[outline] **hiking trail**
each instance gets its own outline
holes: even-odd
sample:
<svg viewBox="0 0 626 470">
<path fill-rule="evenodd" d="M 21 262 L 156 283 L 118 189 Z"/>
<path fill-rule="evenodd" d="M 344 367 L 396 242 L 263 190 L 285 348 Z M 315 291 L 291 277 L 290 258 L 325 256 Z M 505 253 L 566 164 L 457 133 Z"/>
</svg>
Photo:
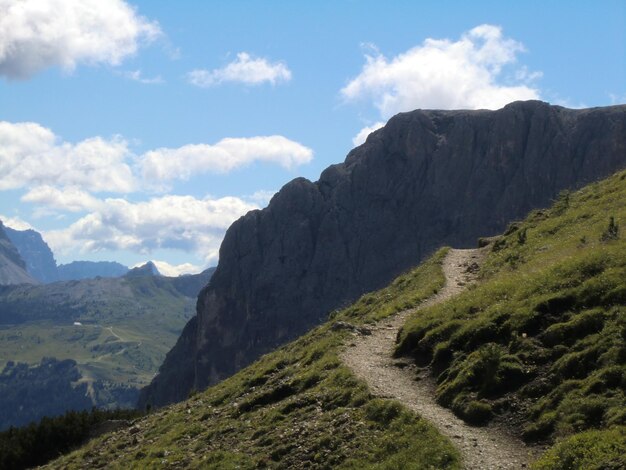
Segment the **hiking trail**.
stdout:
<svg viewBox="0 0 626 470">
<path fill-rule="evenodd" d="M 440 433 L 450 438 L 462 455 L 463 468 L 470 470 L 513 469 L 527 468 L 539 455 L 540 449 L 525 445 L 522 441 L 496 426 L 475 427 L 469 425 L 454 415 L 452 411 L 437 404 L 435 400 L 436 383 L 429 375 L 427 370 L 422 370 L 416 378 L 417 369 L 413 363 L 393 357 L 398 332 L 409 315 L 419 309 L 442 302 L 460 293 L 476 279 L 476 272 L 484 256 L 484 249 L 450 249 L 443 262 L 443 270 L 446 280 L 445 286 L 437 293 L 415 308 L 409 309 L 381 321 L 371 327 L 371 335 L 356 335 L 341 355 L 343 362 L 350 367 L 357 376 L 366 382 L 375 396 L 397 400 L 436 426 Z"/>
</svg>

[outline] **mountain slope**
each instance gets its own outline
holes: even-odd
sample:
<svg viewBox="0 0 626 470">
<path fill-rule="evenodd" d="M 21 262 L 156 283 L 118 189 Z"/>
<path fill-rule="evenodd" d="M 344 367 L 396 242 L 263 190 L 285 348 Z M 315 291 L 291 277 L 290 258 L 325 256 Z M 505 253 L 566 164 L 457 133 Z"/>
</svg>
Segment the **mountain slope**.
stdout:
<svg viewBox="0 0 626 470">
<path fill-rule="evenodd" d="M 573 110 L 534 101 L 513 103 L 497 111 L 417 111 L 396 115 L 385 127 L 371 134 L 365 144 L 351 151 L 344 163 L 327 168 L 316 183 L 300 178 L 284 186 L 264 210 L 251 212 L 231 225 L 220 248 L 220 263 L 210 284 L 199 296 L 197 317 L 186 328 L 152 384 L 142 392 L 141 404 L 161 405 L 185 398 L 191 388 L 201 389 L 228 376 L 266 352 L 294 338 L 325 319 L 328 312 L 353 301 L 362 293 L 379 288 L 444 243 L 464 248 L 473 244 L 476 237 L 500 232 L 512 220 L 534 208 L 547 205 L 562 189 L 582 186 L 626 166 L 626 106 Z"/>
<path fill-rule="evenodd" d="M 534 465 L 541 470 L 623 468 L 626 451 L 626 429 L 624 425 L 624 310 L 626 239 L 619 229 L 609 229 L 609 215 L 622 227 L 626 218 L 626 171 L 586 188 L 576 194 L 564 195 L 549 211 L 535 211 L 525 222 L 513 225 L 504 236 L 494 241 L 481 270 L 478 285 L 443 303 L 422 308 L 406 323 L 399 348 L 412 353 L 421 365 L 434 358 L 433 367 L 443 371 L 439 378 L 440 392 L 452 389 L 459 398 L 453 408 L 468 419 L 491 417 L 513 432 L 519 429 L 533 430 L 545 411 L 557 430 L 570 437 L 558 442 Z M 448 250 L 442 249 L 426 263 L 398 278 L 385 289 L 362 296 L 356 304 L 332 315 L 331 320 L 295 341 L 265 356 L 237 374 L 179 404 L 160 409 L 123 430 L 99 438 L 51 465 L 55 467 L 83 468 L 148 466 L 168 464 L 174 466 L 236 468 L 460 468 L 457 453 L 423 421 L 415 418 L 396 402 L 372 397 L 369 390 L 340 361 L 341 350 L 354 347 L 355 337 L 368 334 L 370 325 L 405 310 L 442 291 L 444 278 L 441 266 Z M 546 395 L 530 409 L 516 390 Z M 590 375 L 574 378 L 545 372 L 552 367 L 557 371 L 570 362 L 569 373 Z M 603 311 L 603 323 L 579 321 L 590 312 Z M 490 351 L 478 368 L 473 350 L 481 351 L 485 345 Z M 563 309 L 562 289 L 573 303 Z M 542 306 L 536 311 L 525 307 L 536 304 Z"/>
<path fill-rule="evenodd" d="M 360 302 L 336 315 L 333 321 L 315 329 L 296 341 L 263 357 L 256 363 L 207 391 L 195 394 L 186 402 L 161 409 L 137 421 L 129 428 L 95 439 L 76 452 L 51 464 L 52 468 L 132 468 L 145 468 L 164 464 L 187 468 L 311 468 L 316 469 L 333 468 L 360 469 L 365 468 L 460 469 L 459 457 L 449 441 L 441 437 L 429 424 L 413 415 L 393 400 L 374 398 L 340 361 L 339 352 L 360 327 L 365 332 L 364 325 L 419 303 L 443 285 L 441 262 L 445 255 L 443 251 L 418 268 L 403 276 L 383 291 L 363 297 Z"/>
<path fill-rule="evenodd" d="M 0 220 L 0 285 L 27 284 L 37 284 L 36 280 L 30 276 L 26 270 L 26 265 L 24 261 L 20 256 L 18 251 L 6 234 L 4 226 Z"/>
<path fill-rule="evenodd" d="M 576 193 L 564 193 L 551 209 L 535 211 L 523 222 L 511 225 L 503 237 L 496 239 L 482 271 L 482 283 L 453 300 L 422 310 L 407 321 L 400 336 L 398 353 L 412 355 L 419 364 L 429 366 L 437 381 L 436 395 L 439 402 L 467 420 L 481 422 L 492 420 L 512 426 L 528 441 L 552 442 L 569 437 L 542 460 L 540 468 L 623 468 L 626 463 L 626 329 L 626 237 L 621 228 L 626 222 L 626 172 L 621 172 L 602 182 L 593 184 Z M 592 444 L 593 437 L 612 440 L 610 445 L 599 447 Z"/>
<path fill-rule="evenodd" d="M 58 280 L 57 266 L 52 252 L 47 244 L 43 239 L 41 234 L 31 229 L 22 231 L 13 229 L 9 227 L 5 227 L 5 232 L 17 249 L 26 264 L 26 269 L 29 274 L 40 282 L 45 283 L 53 282 Z"/>
</svg>

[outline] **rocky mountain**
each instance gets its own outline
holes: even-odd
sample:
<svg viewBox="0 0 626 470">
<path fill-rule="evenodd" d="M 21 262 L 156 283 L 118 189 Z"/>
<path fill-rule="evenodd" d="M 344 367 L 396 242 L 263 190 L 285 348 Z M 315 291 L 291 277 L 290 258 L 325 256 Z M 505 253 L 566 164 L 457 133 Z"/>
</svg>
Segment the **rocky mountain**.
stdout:
<svg viewBox="0 0 626 470">
<path fill-rule="evenodd" d="M 357 298 L 362 293 L 379 288 L 444 244 L 460 247 L 472 246 L 479 235 L 498 233 L 510 222 L 536 207 L 547 206 L 563 189 L 574 188 L 608 175 L 626 165 L 626 106 L 572 110 L 537 101 L 512 103 L 497 111 L 454 111 L 419 110 L 394 116 L 384 128 L 372 133 L 364 144 L 351 151 L 344 162 L 327 168 L 315 184 L 301 177 L 284 186 L 265 209 L 250 212 L 231 225 L 220 248 L 220 262 L 210 283 L 199 296 L 196 316 L 187 326 L 150 386 L 141 393 L 140 405 L 160 405 L 184 399 L 192 389 L 202 389 L 225 378 L 262 355 L 320 323 L 333 310 Z"/>
<path fill-rule="evenodd" d="M 5 233 L 16 248 L 24 262 L 27 272 L 40 283 L 49 283 L 57 281 L 78 280 L 99 277 L 118 277 L 127 273 L 129 268 L 119 263 L 104 261 L 99 262 L 85 261 L 76 261 L 66 264 L 57 265 L 53 253 L 39 232 L 31 229 L 27 230 L 16 230 L 9 227 L 4 227 Z"/>
<path fill-rule="evenodd" d="M 124 275 L 127 277 L 132 277 L 153 276 L 159 276 L 161 275 L 157 267 L 152 261 L 149 261 L 143 265 L 131 269 Z"/>
<path fill-rule="evenodd" d="M 0 285 L 25 284 L 36 284 L 37 282 L 26 270 L 26 264 L 20 255 L 17 249 L 10 239 L 7 235 L 5 227 L 0 220 Z"/>
<path fill-rule="evenodd" d="M 97 438 L 45 468 L 148 468 L 166 466 L 174 468 L 309 469 L 431 468 L 438 469 L 483 468 L 553 470 L 626 469 L 626 341 L 626 170 L 601 181 L 559 197 L 551 207 L 532 211 L 524 221 L 511 223 L 501 236 L 479 241 L 481 250 L 452 250 L 444 248 L 379 291 L 371 292 L 298 339 L 267 354 L 229 378 L 174 405 L 158 409 L 112 433 Z M 373 377 L 361 374 L 364 369 L 378 371 Z M 403 326 L 397 337 L 392 325 Z"/>
<path fill-rule="evenodd" d="M 58 273 L 58 280 L 78 280 L 99 277 L 117 277 L 122 276 L 128 272 L 129 268 L 117 262 L 103 261 L 98 262 L 86 261 L 74 261 L 74 262 L 59 265 L 57 269 Z"/>
<path fill-rule="evenodd" d="M 39 232 L 31 229 L 22 231 L 13 229 L 9 227 L 5 227 L 5 232 L 17 249 L 20 255 L 26 264 L 26 268 L 29 274 L 40 282 L 45 283 L 53 282 L 59 279 L 58 275 L 56 262 L 53 253 Z"/>
</svg>

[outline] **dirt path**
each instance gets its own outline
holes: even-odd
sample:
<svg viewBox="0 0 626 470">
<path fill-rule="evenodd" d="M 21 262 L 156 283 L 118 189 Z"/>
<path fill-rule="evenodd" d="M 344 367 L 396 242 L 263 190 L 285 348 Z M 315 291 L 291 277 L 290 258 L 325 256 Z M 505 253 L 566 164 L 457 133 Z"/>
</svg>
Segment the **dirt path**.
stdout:
<svg viewBox="0 0 626 470">
<path fill-rule="evenodd" d="M 405 405 L 435 425 L 442 434 L 450 438 L 462 454 L 465 469 L 477 470 L 526 468 L 538 455 L 538 450 L 527 446 L 517 439 L 494 427 L 474 427 L 467 425 L 449 410 L 438 405 L 435 400 L 435 382 L 424 372 L 417 381 L 414 365 L 392 358 L 397 333 L 409 315 L 417 309 L 410 309 L 402 312 L 375 325 L 372 329 L 372 334 L 368 336 L 357 336 L 354 341 L 342 354 L 343 361 L 354 371 L 357 376 L 366 381 L 374 394 L 381 397 L 398 399 Z M 469 283 L 474 282 L 475 272 L 483 257 L 482 250 L 458 250 L 452 249 L 444 260 L 443 267 L 446 278 L 446 285 L 440 292 L 423 303 L 420 308 L 441 302 L 461 292 Z"/>
</svg>

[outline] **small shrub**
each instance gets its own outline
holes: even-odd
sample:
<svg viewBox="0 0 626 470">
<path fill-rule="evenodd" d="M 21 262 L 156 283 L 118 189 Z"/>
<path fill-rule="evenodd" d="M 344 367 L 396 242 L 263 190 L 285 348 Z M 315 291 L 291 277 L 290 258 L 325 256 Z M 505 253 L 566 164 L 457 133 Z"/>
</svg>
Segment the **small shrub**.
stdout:
<svg viewBox="0 0 626 470">
<path fill-rule="evenodd" d="M 600 238 L 601 241 L 606 242 L 619 239 L 619 225 L 615 222 L 615 218 L 611 215 L 607 229 L 603 233 Z"/>
</svg>

